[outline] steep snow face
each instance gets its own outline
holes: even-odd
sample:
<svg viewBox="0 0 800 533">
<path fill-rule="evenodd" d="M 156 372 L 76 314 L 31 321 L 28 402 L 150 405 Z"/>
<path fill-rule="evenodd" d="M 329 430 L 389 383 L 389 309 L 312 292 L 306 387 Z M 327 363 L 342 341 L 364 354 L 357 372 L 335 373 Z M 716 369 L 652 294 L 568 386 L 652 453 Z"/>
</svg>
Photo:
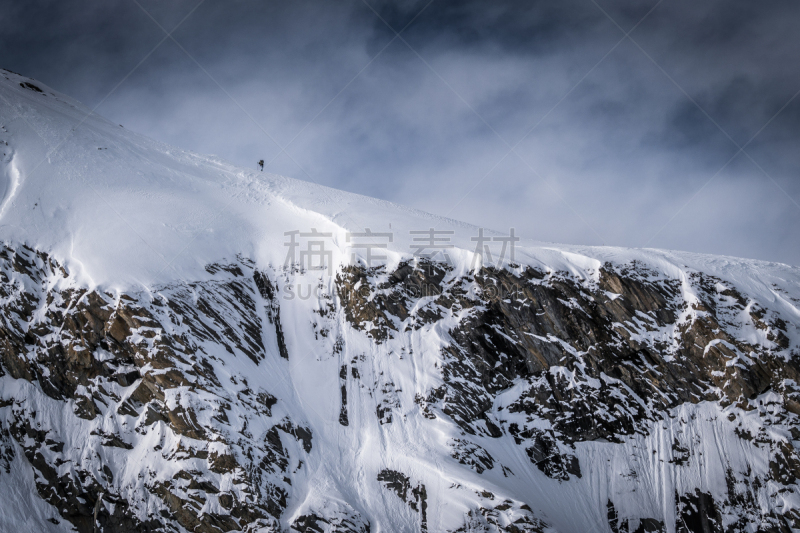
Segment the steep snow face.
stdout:
<svg viewBox="0 0 800 533">
<path fill-rule="evenodd" d="M 35 81 L 0 69 L 0 142 L 2 146 L 2 203 L 0 207 L 0 238 L 47 250 L 83 282 L 94 286 L 139 287 L 181 279 L 202 279 L 205 264 L 238 256 L 248 257 L 260 265 L 285 264 L 289 231 L 332 233 L 327 249 L 332 252 L 333 267 L 365 255 L 365 249 L 352 247 L 356 239 L 347 240 L 347 232 L 392 233 L 392 238 L 361 239 L 386 245 L 389 265 L 396 265 L 413 254 L 424 235 L 409 233 L 434 228 L 455 247 L 447 252 L 451 263 L 462 272 L 473 266 L 479 228 L 391 203 L 291 179 L 236 167 L 213 156 L 202 156 L 152 141 L 105 120 L 81 104 Z M 694 254 L 553 245 L 524 240 L 517 243 L 515 261 L 520 264 L 541 265 L 580 274 L 607 261 L 623 263 L 636 259 L 651 263 L 673 275 L 688 267 L 727 279 L 755 279 L 758 290 L 769 290 L 771 282 L 798 281 L 797 270 L 776 264 Z M 489 242 L 495 258 L 501 253 L 501 243 Z M 487 237 L 502 234 L 486 230 Z"/>
<path fill-rule="evenodd" d="M 346 227 L 351 231 L 389 231 L 389 219 L 398 233 L 432 226 L 445 231 L 464 225 L 376 200 L 276 176 L 238 168 L 213 157 L 202 156 L 156 143 L 108 122 L 80 104 L 33 80 L 0 70 L 0 140 L 3 144 L 3 197 L 0 218 L 2 237 L 53 251 L 88 284 L 130 286 L 180 279 L 195 279 L 203 274 L 203 266 L 220 258 L 247 255 L 262 264 L 283 263 L 286 253 L 284 232 L 314 228 L 323 233 L 334 233 L 336 262 L 340 262 Z"/>
<path fill-rule="evenodd" d="M 0 193 L 0 502 L 0 529 L 27 531 L 432 531 L 614 531 L 786 531 L 799 528 L 800 428 L 800 270 L 786 265 L 666 251 L 566 246 L 521 241 L 498 262 L 509 232 L 492 232 L 369 198 L 234 167 L 225 162 L 164 146 L 124 130 L 33 80 L 0 70 Z"/>
</svg>

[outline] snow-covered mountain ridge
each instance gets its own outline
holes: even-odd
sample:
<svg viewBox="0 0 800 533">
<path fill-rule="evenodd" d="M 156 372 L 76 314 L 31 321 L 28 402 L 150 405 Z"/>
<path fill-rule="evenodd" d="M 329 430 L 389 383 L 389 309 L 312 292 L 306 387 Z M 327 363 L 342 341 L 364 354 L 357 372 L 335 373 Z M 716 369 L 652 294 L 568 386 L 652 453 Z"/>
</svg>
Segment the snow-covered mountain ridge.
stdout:
<svg viewBox="0 0 800 533">
<path fill-rule="evenodd" d="M 800 269 L 780 264 L 675 252 L 565 246 L 521 241 L 497 263 L 509 233 L 486 232 L 488 249 L 476 261 L 479 228 L 365 197 L 253 171 L 156 143 L 107 122 L 77 103 L 31 79 L 0 70 L 0 141 L 3 195 L 0 210 L 0 391 L 0 530 L 28 531 L 615 531 L 799 531 L 800 415 Z"/>
</svg>

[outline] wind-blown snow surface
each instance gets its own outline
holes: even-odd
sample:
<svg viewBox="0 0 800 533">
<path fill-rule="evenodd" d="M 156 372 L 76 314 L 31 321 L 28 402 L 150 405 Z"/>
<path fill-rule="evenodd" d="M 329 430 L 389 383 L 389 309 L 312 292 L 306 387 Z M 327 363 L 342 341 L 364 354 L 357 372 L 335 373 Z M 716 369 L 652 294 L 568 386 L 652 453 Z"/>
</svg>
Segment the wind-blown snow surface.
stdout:
<svg viewBox="0 0 800 533">
<path fill-rule="evenodd" d="M 460 249 L 449 255 L 465 269 L 470 267 L 478 228 L 387 202 L 296 180 L 239 168 L 212 156 L 203 156 L 161 144 L 108 122 L 79 103 L 32 80 L 2 70 L 0 97 L 3 151 L 3 195 L 0 212 L 3 239 L 30 244 L 34 248 L 48 250 L 69 264 L 80 282 L 103 287 L 147 286 L 176 279 L 198 279 L 205 275 L 205 264 L 243 254 L 261 265 L 283 264 L 287 252 L 285 232 L 296 230 L 334 232 L 334 263 L 348 261 L 345 232 L 393 232 L 391 265 L 410 255 L 411 231 L 434 229 L 455 231 L 451 242 Z M 640 259 L 677 273 L 686 266 L 728 279 L 755 281 L 755 289 L 765 291 L 774 280 L 797 281 L 797 270 L 780 264 L 695 254 L 596 247 L 554 246 L 524 241 L 518 244 L 517 262 L 581 272 L 610 260 L 620 262 Z M 22 87 L 19 83 L 35 83 L 43 93 Z"/>
<path fill-rule="evenodd" d="M 488 414 L 505 435 L 472 434 L 434 403 L 431 394 L 445 383 L 443 353 L 468 313 L 448 310 L 435 321 L 412 327 L 394 316 L 392 334 L 381 340 L 369 332 L 378 323 L 347 319 L 340 297 L 343 268 L 366 255 L 348 240 L 348 232 L 392 233 L 384 268 L 372 280 L 376 286 L 413 256 L 414 230 L 451 231 L 450 263 L 443 284 L 450 288 L 473 275 L 477 228 L 378 200 L 236 167 L 216 158 L 198 155 L 154 142 L 98 117 L 80 104 L 28 78 L 0 70 L 0 152 L 2 156 L 0 239 L 10 248 L 42 251 L 65 269 L 43 275 L 41 294 L 79 287 L 108 295 L 109 308 L 120 305 L 120 294 L 132 295 L 145 309 L 155 300 L 198 301 L 175 286 L 223 283 L 227 274 L 208 265 L 236 264 L 249 272 L 268 272 L 281 292 L 271 304 L 263 295 L 253 294 L 254 313 L 278 305 L 283 338 L 263 330 L 257 357 L 248 359 L 236 348 L 226 351 L 206 339 L 199 350 L 211 355 L 214 374 L 233 378 L 214 394 L 236 398 L 236 380 L 244 376 L 252 389 L 267 391 L 278 400 L 273 413 L 250 423 L 249 433 L 262 440 L 274 422 L 286 418 L 314 434 L 310 451 L 295 443 L 286 477 L 291 479 L 288 500 L 278 522 L 286 529 L 311 511 L 333 523 L 342 509 L 349 509 L 374 531 L 469 531 L 492 531 L 531 511 L 540 529 L 560 531 L 656 531 L 639 519 L 650 519 L 664 531 L 681 530 L 680 497 L 698 491 L 725 498 L 741 483 L 739 472 L 761 480 L 749 509 L 736 516 L 736 502 L 717 503 L 726 528 L 742 517 L 790 515 L 800 504 L 794 479 L 779 487 L 770 472 L 778 442 L 794 446 L 796 415 L 787 412 L 774 426 L 766 423 L 774 409 L 785 409 L 788 395 L 762 389 L 745 403 L 701 401 L 671 405 L 668 415 L 643 417 L 639 430 L 614 443 L 601 438 L 559 444 L 562 455 L 577 457 L 581 475 L 553 475 L 536 466 L 529 451 L 506 432 L 516 423 L 551 428 L 548 421 L 533 422 L 508 407 L 521 399 L 534 378 L 518 378 L 492 397 Z M 675 326 L 630 328 L 631 343 L 665 343 L 663 358 L 669 363 L 682 326 L 703 315 L 703 295 L 690 279 L 698 272 L 715 281 L 719 295 L 734 289 L 747 304 L 730 312 L 725 328 L 737 340 L 789 361 L 796 356 L 800 318 L 800 268 L 744 259 L 664 251 L 553 245 L 521 240 L 509 271 L 519 275 L 527 270 L 576 280 L 576 285 L 597 290 L 605 265 L 644 265 L 656 280 L 675 280 L 678 318 Z M 89 420 L 73 415 L 73 404 L 56 401 L 38 391 L 37 380 L 16 379 L 0 371 L 0 416 L 16 408 L 49 426 L 64 444 L 66 461 L 110 464 L 118 487 L 124 487 L 133 502 L 146 488 L 141 474 L 147 465 L 164 481 L 183 468 L 151 450 L 180 438 L 166 428 L 158 435 L 133 431 L 124 417 L 108 410 Z M 24 444 L 16 441 L 7 472 L 0 471 L 0 531 L 63 531 L 71 528 L 55 508 L 37 496 L 36 472 L 26 464 Z M 331 271 L 285 268 L 290 231 L 330 233 Z M 472 442 L 494 458 L 488 468 L 469 468 L 453 451 L 456 440 Z M 132 449 L 94 445 L 87 435 L 113 426 Z M 784 324 L 782 349 L 775 343 L 772 326 L 756 327 L 754 305 Z M 390 490 L 386 470 L 402 473 L 409 481 L 407 503 Z M 553 364 L 543 375 L 561 375 L 590 387 L 596 382 Z M 700 349 L 735 352 L 742 349 L 718 338 Z M 201 513 L 227 513 L 209 495 Z M 177 387 L 164 400 L 171 410 L 182 401 Z M 775 445 L 758 445 L 736 434 L 760 435 Z M 432 299 L 416 299 L 411 315 L 431 304 Z M 429 398 L 433 415 L 423 416 L 421 398 Z M 123 401 L 136 385 L 114 388 Z M 685 467 L 678 456 L 688 446 L 691 458 Z M 218 491 L 237 485 L 223 476 Z M 143 521 L 154 509 L 133 509 Z M 238 406 L 227 414 L 231 420 L 243 415 Z M 346 399 L 347 424 L 342 423 L 343 393 Z M 226 317 L 242 312 L 235 308 L 219 311 Z M 187 331 L 182 320 L 172 333 Z M 423 486 L 424 498 L 410 493 Z M 565 343 L 567 352 L 583 355 Z"/>
</svg>

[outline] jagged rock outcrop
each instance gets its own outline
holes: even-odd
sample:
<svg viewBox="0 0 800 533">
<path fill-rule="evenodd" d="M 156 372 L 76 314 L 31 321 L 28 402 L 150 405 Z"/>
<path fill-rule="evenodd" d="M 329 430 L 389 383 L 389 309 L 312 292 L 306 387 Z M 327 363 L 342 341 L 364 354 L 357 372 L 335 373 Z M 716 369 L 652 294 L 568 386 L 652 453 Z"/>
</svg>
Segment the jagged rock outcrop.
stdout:
<svg viewBox="0 0 800 533">
<path fill-rule="evenodd" d="M 274 340 L 279 355 L 286 349 L 276 341 L 281 333 L 273 299 L 259 296 L 269 291 L 269 282 L 246 261 L 231 265 L 210 265 L 208 273 L 221 275 L 208 282 L 158 288 L 155 293 L 113 295 L 71 286 L 68 274 L 45 255 L 24 247 L 4 247 L 0 252 L 3 307 L 0 336 L 3 373 L 23 382 L 19 389 L 41 392 L 4 402 L 3 434 L 13 438 L 36 473 L 37 492 L 58 511 L 58 516 L 82 532 L 92 532 L 95 516 L 100 527 L 116 531 L 161 531 L 171 525 L 202 532 L 240 530 L 248 525 L 273 523 L 282 515 L 292 483 L 287 475 L 312 448 L 313 436 L 311 430 L 275 414 L 277 399 L 260 384 L 249 385 L 247 367 L 256 367 L 266 354 L 265 339 Z M 109 466 L 130 461 L 140 464 L 122 475 Z M 52 411 L 65 418 L 53 427 Z M 272 339 L 263 331 L 274 326 Z M 6 445 L 6 458 L 15 449 Z M 244 362 L 238 369 L 230 362 Z"/>
<path fill-rule="evenodd" d="M 641 264 L 603 265 L 592 278 L 522 266 L 457 275 L 444 263 L 403 263 L 393 270 L 344 267 L 335 278 L 332 295 L 321 291 L 308 332 L 338 363 L 331 378 L 340 392 L 337 425 L 347 430 L 369 418 L 390 433 L 414 416 L 419 428 L 452 422 L 461 434 L 440 443 L 454 462 L 495 488 L 496 476 L 514 480 L 530 468 L 559 483 L 583 483 L 590 466 L 582 462 L 584 442 L 626 448 L 655 439 L 667 426 L 682 429 L 669 435 L 667 460 L 659 468 L 692 469 L 705 461 L 690 430 L 707 405 L 715 405 L 729 434 L 770 460 L 762 472 L 726 470 L 723 491 L 695 490 L 673 493 L 675 523 L 656 516 L 630 517 L 613 498 L 601 512 L 612 531 L 738 531 L 750 522 L 776 528 L 800 527 L 800 515 L 791 507 L 757 505 L 755 501 L 797 491 L 800 463 L 793 441 L 798 431 L 798 350 L 790 341 L 788 320 L 729 284 L 697 272 L 682 280 L 671 279 Z M 0 406 L 0 477 L 18 460 L 32 468 L 38 496 L 53 507 L 53 521 L 67 523 L 79 531 L 191 531 L 283 530 L 335 532 L 371 532 L 371 520 L 344 500 L 327 500 L 291 517 L 285 513 L 303 485 L 296 485 L 318 445 L 313 431 L 261 376 L 266 365 L 293 361 L 282 314 L 281 279 L 286 283 L 293 271 L 261 272 L 247 259 L 208 266 L 209 280 L 158 287 L 137 293 L 106 293 L 76 285 L 66 270 L 47 255 L 27 247 L 5 245 L 0 253 L 0 360 L 4 386 Z M 549 526 L 528 506 L 481 488 L 457 531 L 543 531 Z M 376 474 L 376 491 L 389 491 L 415 516 L 420 532 L 431 530 L 430 483 L 386 466 Z M 376 356 L 420 361 L 433 356 L 435 380 L 410 392 L 374 365 Z M 517 447 L 528 466 L 500 452 L 494 441 Z M 649 475 L 639 461 L 626 464 L 631 481 Z M 368 415 L 350 405 L 359 394 L 376 406 Z M 360 335 L 375 352 L 352 352 L 352 335 Z M 436 336 L 439 348 L 420 355 L 420 340 Z M 448 490 L 466 494 L 466 487 L 454 482 Z"/>
<path fill-rule="evenodd" d="M 457 423 L 467 438 L 451 440 L 451 456 L 479 473 L 494 467 L 495 460 L 485 449 L 468 439 L 470 435 L 493 439 L 510 437 L 525 450 L 530 462 L 550 478 L 563 481 L 581 478 L 581 467 L 574 443 L 592 441 L 624 443 L 633 435 L 648 435 L 660 420 L 674 417 L 672 410 L 678 406 L 711 403 L 749 413 L 765 403 L 764 397 L 774 393 L 770 417 L 759 422 L 798 434 L 795 402 L 800 364 L 800 352 L 788 342 L 786 321 L 726 283 L 697 271 L 684 280 L 670 279 L 640 263 L 601 266 L 595 279 L 580 279 L 562 272 L 546 272 L 528 267 L 508 270 L 486 269 L 464 277 L 446 277 L 447 268 L 423 263 L 414 268 L 405 263 L 393 273 L 351 269 L 341 277 L 345 291 L 359 286 L 357 297 L 342 298 L 346 317 L 356 329 L 370 323 L 369 335 L 381 344 L 403 336 L 403 331 L 450 318 L 449 341 L 442 348 L 442 384 L 414 398 L 426 418 L 437 410 Z M 796 449 L 781 437 L 763 430 L 760 445 L 777 454 L 767 478 L 794 493 Z M 764 512 L 751 506 L 745 514 L 758 522 L 797 527 L 795 513 Z M 674 438 L 670 463 L 679 466 L 698 459 L 692 443 Z M 740 478 L 751 500 L 766 480 L 750 474 Z M 662 531 L 663 521 L 643 517 L 631 531 Z M 675 496 L 678 515 L 685 516 L 695 495 Z M 687 531 L 736 531 L 711 522 L 708 530 L 684 525 Z M 729 490 L 724 505 L 731 510 L 743 496 Z M 628 530 L 629 520 L 621 517 L 616 530 Z M 741 335 L 744 330 L 756 331 L 761 342 L 752 342 L 753 335 Z"/>
</svg>

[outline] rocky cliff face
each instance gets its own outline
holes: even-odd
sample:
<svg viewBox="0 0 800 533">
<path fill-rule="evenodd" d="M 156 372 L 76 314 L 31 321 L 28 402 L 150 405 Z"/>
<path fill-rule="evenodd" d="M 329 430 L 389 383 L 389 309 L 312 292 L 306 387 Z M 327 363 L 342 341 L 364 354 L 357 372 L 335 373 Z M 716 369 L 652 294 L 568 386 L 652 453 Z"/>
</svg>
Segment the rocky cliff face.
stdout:
<svg viewBox="0 0 800 533">
<path fill-rule="evenodd" d="M 475 246 L 517 242 L 496 235 L 489 241 L 480 229 L 378 200 L 250 170 L 156 143 L 97 116 L 93 111 L 37 81 L 0 70 L 0 531 L 317 532 L 786 532 L 800 529 L 798 357 L 800 353 L 800 269 L 785 265 L 667 251 L 593 248 L 519 241 L 514 264 L 488 266 Z M 447 261 L 423 260 L 432 249 Z M 312 269 L 312 256 L 329 268 Z"/>
<path fill-rule="evenodd" d="M 228 531 L 274 524 L 284 511 L 293 473 L 302 468 L 305 456 L 313 450 L 313 433 L 286 416 L 277 400 L 253 376 L 252 369 L 264 364 L 268 341 L 279 347 L 280 321 L 268 282 L 247 263 L 208 267 L 216 276 L 212 282 L 158 288 L 158 292 L 113 295 L 74 287 L 65 271 L 44 255 L 24 247 L 2 249 L 2 346 L 4 462 L 26 461 L 33 472 L 38 496 L 53 506 L 53 523 L 63 522 L 82 532 L 94 531 L 95 521 L 104 531 Z"/>
<path fill-rule="evenodd" d="M 569 531 L 563 511 L 584 515 L 597 531 L 634 532 L 789 531 L 800 528 L 800 461 L 795 446 L 800 438 L 800 362 L 796 316 L 786 316 L 731 283 L 694 270 L 671 276 L 646 263 L 606 264 L 582 274 L 520 266 L 458 274 L 448 264 L 426 261 L 406 262 L 393 269 L 343 266 L 330 278 L 296 268 L 260 270 L 246 258 L 208 266 L 209 279 L 114 293 L 82 288 L 56 260 L 27 246 L 6 244 L 0 252 L 0 483 L 27 478 L 53 530 L 102 531 L 465 531 Z M 322 413 L 303 397 L 301 381 L 312 375 L 328 409 Z M 775 287 L 775 294 L 796 306 L 799 299 Z M 308 284 L 310 299 L 286 290 Z"/>
</svg>

